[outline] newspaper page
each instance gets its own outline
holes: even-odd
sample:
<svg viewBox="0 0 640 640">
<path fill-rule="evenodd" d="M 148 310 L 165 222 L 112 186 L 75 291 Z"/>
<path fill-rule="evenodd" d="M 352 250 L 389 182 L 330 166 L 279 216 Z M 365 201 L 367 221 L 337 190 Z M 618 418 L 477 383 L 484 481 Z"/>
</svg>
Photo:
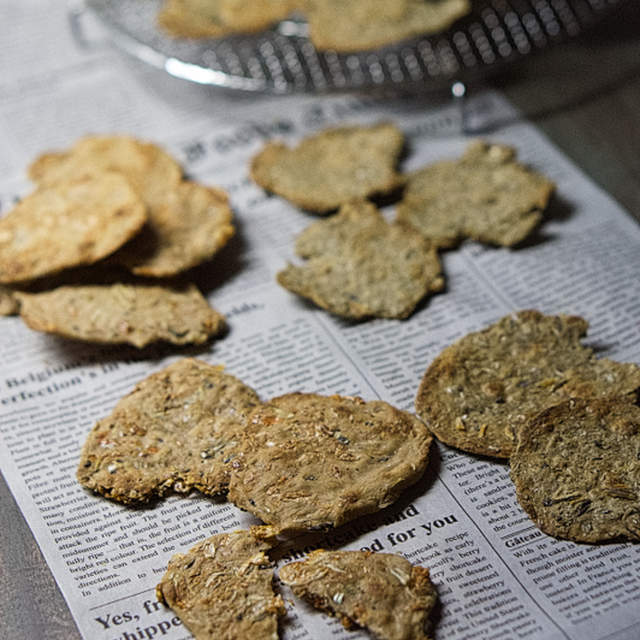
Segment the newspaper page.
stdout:
<svg viewBox="0 0 640 640">
<path fill-rule="evenodd" d="M 41 29 L 43 42 L 59 41 L 60 54 L 41 68 L 26 54 L 1 76 L 4 88 L 21 86 L 17 93 L 0 92 L 0 138 L 8 148 L 0 167 L 2 215 L 33 187 L 25 179 L 25 168 L 35 155 L 53 148 L 67 148 L 82 133 L 127 132 L 160 143 L 178 158 L 191 178 L 224 188 L 230 195 L 237 228 L 236 237 L 197 277 L 211 304 L 228 317 L 228 335 L 199 350 L 108 348 L 62 340 L 30 330 L 18 317 L 0 320 L 0 468 L 57 581 L 83 637 L 100 640 L 186 639 L 192 637 L 177 616 L 158 602 L 154 591 L 171 557 L 211 535 L 251 526 L 259 521 L 225 501 L 196 494 L 169 497 L 143 509 L 123 506 L 85 491 L 76 480 L 79 452 L 90 430 L 138 382 L 188 354 L 220 366 L 254 388 L 263 400 L 291 391 L 355 395 L 413 411 L 418 384 L 429 363 L 446 345 L 515 311 L 532 307 L 548 314 L 579 314 L 591 323 L 586 343 L 602 357 L 640 363 L 640 229 L 635 221 L 559 153 L 531 124 L 521 121 L 501 95 L 487 91 L 469 97 L 463 115 L 455 104 L 431 105 L 419 98 L 311 97 L 249 100 L 184 88 L 185 105 L 148 84 L 140 71 L 107 50 L 78 51 L 69 41 L 62 10 L 43 0 L 29 5 L 9 1 L 4 18 L 28 19 Z M 426 300 L 409 319 L 347 323 L 309 304 L 277 285 L 274 274 L 295 258 L 293 238 L 316 219 L 275 196 L 269 196 L 247 178 L 248 161 L 268 139 L 277 138 L 292 144 L 316 130 L 340 123 L 370 123 L 390 120 L 402 128 L 408 142 L 402 169 L 408 171 L 445 158 L 457 158 L 476 136 L 515 146 L 522 161 L 556 181 L 558 193 L 534 238 L 511 250 L 468 242 L 442 254 L 446 290 Z M 273 556 L 274 570 L 317 549 L 361 549 L 398 554 L 429 569 L 441 602 L 433 618 L 436 640 L 506 639 L 549 640 L 632 640 L 640 634 L 640 546 L 632 544 L 583 545 L 557 540 L 540 532 L 518 505 L 507 463 L 470 455 L 436 443 L 426 475 L 387 509 L 328 531 L 282 539 Z M 300 604 L 282 584 L 277 586 L 288 605 L 280 636 L 285 640 L 369 637 L 365 631 L 346 631 L 339 622 Z M 39 10 L 46 5 L 51 11 L 48 31 Z M 23 82 L 38 73 L 49 84 Z"/>
</svg>

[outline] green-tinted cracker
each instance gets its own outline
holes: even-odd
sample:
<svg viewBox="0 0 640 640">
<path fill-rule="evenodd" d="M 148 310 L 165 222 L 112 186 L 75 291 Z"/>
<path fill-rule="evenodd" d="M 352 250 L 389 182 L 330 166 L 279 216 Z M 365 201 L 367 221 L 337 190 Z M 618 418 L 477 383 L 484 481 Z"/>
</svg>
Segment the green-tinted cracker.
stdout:
<svg viewBox="0 0 640 640">
<path fill-rule="evenodd" d="M 20 314 L 25 323 L 33 329 L 83 341 L 106 344 L 128 343 L 141 348 L 153 343 L 166 342 L 178 345 L 193 344 L 202 344 L 219 335 L 226 329 L 226 321 L 223 315 L 212 309 L 195 285 L 176 287 L 142 284 L 115 284 L 111 285 L 70 285 L 39 293 L 15 293 L 20 305 Z"/>
<path fill-rule="evenodd" d="M 339 316 L 354 320 L 375 317 L 403 319 L 409 316 L 418 304 L 430 294 L 440 291 L 444 285 L 440 260 L 435 248 L 411 228 L 402 224 L 388 224 L 381 212 L 368 202 L 354 202 L 341 208 L 335 216 L 315 222 L 297 237 L 296 252 L 308 261 L 301 266 L 290 264 L 276 275 L 278 283 L 293 292 L 311 300 L 319 306 Z"/>
<path fill-rule="evenodd" d="M 382 401 L 365 402 L 361 398 L 292 393 L 271 400 L 257 408 L 250 418 L 251 428 L 240 444 L 229 486 L 229 500 L 241 508 L 252 513 L 274 528 L 275 533 L 287 533 L 336 527 L 363 514 L 375 512 L 393 503 L 405 488 L 417 482 L 425 471 L 432 439 L 426 427 L 414 415 L 397 409 Z"/>
<path fill-rule="evenodd" d="M 440 161 L 409 174 L 403 200 L 397 206 L 397 219 L 410 223 L 440 248 L 456 247 L 465 237 L 484 243 L 510 247 L 524 240 L 539 224 L 555 188 L 553 183 L 544 176 L 518 163 L 514 149 L 501 145 L 476 142 L 469 146 L 462 158 L 456 161 Z"/>
<path fill-rule="evenodd" d="M 419 566 L 414 566 L 401 556 L 388 553 L 375 553 L 368 551 L 333 551 L 317 550 L 312 552 L 302 561 L 286 564 L 279 572 L 280 579 L 291 587 L 295 596 L 307 601 L 316 608 L 332 616 L 336 616 L 348 630 L 364 628 L 379 640 L 429 640 L 432 623 L 430 617 L 437 601 L 437 593 L 430 579 L 429 569 Z"/>
<path fill-rule="evenodd" d="M 531 309 L 507 316 L 483 330 L 469 334 L 442 351 L 428 367 L 422 379 L 416 398 L 416 410 L 436 438 L 449 445 L 468 452 L 507 459 L 511 454 L 518 429 L 537 413 L 570 397 L 595 397 L 614 393 L 625 394 L 640 386 L 640 367 L 632 363 L 620 363 L 603 358 L 596 359 L 592 350 L 582 345 L 580 341 L 587 333 L 588 323 L 579 316 L 547 316 Z"/>
<path fill-rule="evenodd" d="M 233 458 L 238 441 L 247 426 L 248 415 L 261 402 L 255 391 L 217 366 L 213 366 L 199 360 L 187 358 L 173 364 L 144 380 L 118 402 L 111 414 L 97 423 L 89 434 L 82 450 L 77 473 L 80 483 L 86 488 L 122 503 L 143 503 L 170 493 L 187 493 L 196 489 L 208 495 L 226 493 L 229 476 L 229 462 Z"/>
<path fill-rule="evenodd" d="M 169 562 L 167 571 L 156 589 L 157 597 L 174 611 L 197 640 L 278 640 L 278 621 L 285 616 L 285 606 L 281 596 L 275 595 L 272 584 L 273 574 L 266 552 L 275 544 L 275 540 L 241 530 L 225 534 L 217 534 L 200 542 L 186 553 L 173 556 Z"/>
<path fill-rule="evenodd" d="M 541 530 L 554 537 L 585 543 L 616 541 L 640 542 L 640 412 L 635 393 L 624 396 L 608 396 L 595 399 L 570 399 L 543 411 L 528 422 L 518 433 L 516 448 L 511 457 L 511 473 L 519 503 Z"/>
</svg>

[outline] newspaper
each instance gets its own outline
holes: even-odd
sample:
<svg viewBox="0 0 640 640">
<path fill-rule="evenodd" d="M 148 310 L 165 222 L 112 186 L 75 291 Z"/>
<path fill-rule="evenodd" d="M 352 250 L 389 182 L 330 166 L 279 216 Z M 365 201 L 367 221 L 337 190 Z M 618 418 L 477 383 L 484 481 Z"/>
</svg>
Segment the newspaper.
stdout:
<svg viewBox="0 0 640 640">
<path fill-rule="evenodd" d="M 125 132 L 159 142 L 181 161 L 189 177 L 224 188 L 230 195 L 238 228 L 237 237 L 201 275 L 213 306 L 227 316 L 231 332 L 194 354 L 240 378 L 266 399 L 292 390 L 380 399 L 411 412 L 420 378 L 433 358 L 451 342 L 516 310 L 534 308 L 549 314 L 580 314 L 591 323 L 586 343 L 604 357 L 640 363 L 640 227 L 616 203 L 587 179 L 498 93 L 477 91 L 464 105 L 430 103 L 421 98 L 313 97 L 245 98 L 180 84 L 179 96 L 170 80 L 153 78 L 106 48 L 80 50 L 72 43 L 59 2 L 11 0 L 0 7 L 0 19 L 32 31 L 43 49 L 56 43 L 58 54 L 43 61 L 10 40 L 0 43 L 0 139 L 6 151 L 0 162 L 1 214 L 32 188 L 23 174 L 33 156 L 53 148 L 67 148 L 82 133 Z M 428 299 L 409 319 L 347 323 L 307 303 L 275 284 L 275 273 L 294 258 L 293 238 L 316 218 L 264 192 L 246 177 L 249 158 L 274 136 L 292 143 L 320 128 L 340 123 L 395 122 L 405 133 L 409 147 L 402 168 L 407 171 L 441 159 L 458 157 L 475 136 L 516 146 L 521 160 L 557 181 L 557 196 L 535 238 L 516 249 L 492 248 L 471 241 L 442 255 L 447 290 Z M 99 640 L 185 639 L 192 637 L 176 615 L 157 601 L 154 591 L 172 555 L 213 534 L 251 526 L 259 521 L 225 501 L 196 494 L 167 498 L 144 510 L 122 506 L 83 490 L 75 478 L 80 450 L 89 431 L 137 382 L 184 356 L 184 352 L 163 348 L 100 347 L 65 341 L 31 331 L 17 318 L 0 319 L 0 468 L 54 575 L 83 637 Z M 640 546 L 631 544 L 578 545 L 543 535 L 518 506 L 507 463 L 475 457 L 436 443 L 426 476 L 387 509 L 330 531 L 283 539 L 273 558 L 275 569 L 316 549 L 367 549 L 399 554 L 430 569 L 441 603 L 435 618 L 435 639 L 630 640 L 640 636 Z M 364 631 L 348 632 L 336 621 L 301 604 L 281 585 L 288 611 L 280 632 L 283 640 L 369 637 Z"/>
</svg>

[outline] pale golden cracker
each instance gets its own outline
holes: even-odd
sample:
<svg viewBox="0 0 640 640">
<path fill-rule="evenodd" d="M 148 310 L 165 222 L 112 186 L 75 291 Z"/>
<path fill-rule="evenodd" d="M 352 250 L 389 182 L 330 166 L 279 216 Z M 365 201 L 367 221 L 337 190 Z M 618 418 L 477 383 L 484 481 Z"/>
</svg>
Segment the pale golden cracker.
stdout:
<svg viewBox="0 0 640 640">
<path fill-rule="evenodd" d="M 402 224 L 389 224 L 373 204 L 366 202 L 354 203 L 343 206 L 337 215 L 316 222 L 300 234 L 296 241 L 296 252 L 309 261 L 301 266 L 290 264 L 276 275 L 278 283 L 295 293 L 311 300 L 319 306 L 337 315 L 354 320 L 376 317 L 405 319 L 413 312 L 417 304 L 429 294 L 440 291 L 444 285 L 440 260 L 435 248 L 411 228 Z"/>
<path fill-rule="evenodd" d="M 72 267 L 92 264 L 110 255 L 140 231 L 147 219 L 146 207 L 130 185 L 119 173 L 105 172 L 98 175 L 88 175 L 67 179 L 52 186 L 40 187 L 22 200 L 0 220 L 0 282 L 11 283 L 31 280 L 56 273 Z"/>
<path fill-rule="evenodd" d="M 510 459 L 511 476 L 515 484 L 518 502 L 541 530 L 554 537 L 581 543 L 594 543 L 610 541 L 627 541 L 640 542 L 640 410 L 637 397 L 634 393 L 626 396 L 608 396 L 595 399 L 577 399 L 567 400 L 536 415 L 517 433 L 517 443 Z"/>
<path fill-rule="evenodd" d="M 186 357 L 141 381 L 130 393 L 120 399 L 109 416 L 99 421 L 90 432 L 83 446 L 77 472 L 78 481 L 86 488 L 122 503 L 143 503 L 170 493 L 187 493 L 196 490 L 208 495 L 224 494 L 228 486 L 229 464 L 240 436 L 246 428 L 249 414 L 261 402 L 256 392 L 236 378 L 223 372 L 224 368 Z"/>
<path fill-rule="evenodd" d="M 597 359 L 591 349 L 582 345 L 580 341 L 587 333 L 588 323 L 579 316 L 547 316 L 531 309 L 506 316 L 487 328 L 467 335 L 443 350 L 431 363 L 424 374 L 416 396 L 416 410 L 436 438 L 449 445 L 468 452 L 506 459 L 511 455 L 518 430 L 535 414 L 570 397 L 593 397 L 617 393 L 628 393 L 640 385 L 640 367 L 632 363 L 623 364 L 603 358 Z"/>
<path fill-rule="evenodd" d="M 251 427 L 239 445 L 229 486 L 229 500 L 272 526 L 275 533 L 289 533 L 336 527 L 361 515 L 377 511 L 393 503 L 404 489 L 418 481 L 426 470 L 432 438 L 424 424 L 413 415 L 381 401 L 364 402 L 361 398 L 292 393 L 274 399 L 256 408 L 250 419 Z"/>
<path fill-rule="evenodd" d="M 515 149 L 506 146 L 477 141 L 471 144 L 460 159 L 440 161 L 409 174 L 403 199 L 397 204 L 397 219 L 411 224 L 441 248 L 456 247 L 465 237 L 492 245 L 512 246 L 524 240 L 538 225 L 556 187 L 549 179 L 517 162 Z"/>
<path fill-rule="evenodd" d="M 287 199 L 301 208 L 318 213 L 327 213 L 352 200 L 389 194 L 403 185 L 403 178 L 397 171 L 397 166 L 404 142 L 403 133 L 394 125 L 387 122 L 369 126 L 342 126 L 324 130 L 303 139 L 297 146 L 290 148 L 281 142 L 271 141 L 250 161 L 250 176 L 255 182 L 266 190 Z"/>
<path fill-rule="evenodd" d="M 350 53 L 382 47 L 416 36 L 427 35 L 442 31 L 450 26 L 457 20 L 470 12 L 471 4 L 469 0 L 395 0 L 391 2 L 387 0 L 310 0 L 307 12 L 309 25 L 310 39 L 318 50 L 332 50 L 344 53 Z"/>
<path fill-rule="evenodd" d="M 103 344 L 129 343 L 139 348 L 158 342 L 166 342 L 178 345 L 201 344 L 222 333 L 227 328 L 224 316 L 212 309 L 195 285 L 181 287 L 141 284 L 115 284 L 110 286 L 96 285 L 83 285 L 61 286 L 53 290 L 40 293 L 15 293 L 20 303 L 20 316 L 28 326 L 35 330 L 55 334 L 63 337 Z"/>
<path fill-rule="evenodd" d="M 266 552 L 275 545 L 275 540 L 240 530 L 229 533 L 217 534 L 197 544 L 185 554 L 177 554 L 170 559 L 166 573 L 156 588 L 157 597 L 174 611 L 197 640 L 278 640 L 278 621 L 285 616 L 285 606 L 281 596 L 275 594 L 272 586 L 273 574 Z"/>
<path fill-rule="evenodd" d="M 339 619 L 345 628 L 352 630 L 363 628 L 380 640 L 430 640 L 432 623 L 431 615 L 437 601 L 437 593 L 427 568 L 415 566 L 399 555 L 387 553 L 374 553 L 370 551 L 333 551 L 317 550 L 310 553 L 304 560 L 284 565 L 279 572 L 279 578 L 292 589 L 295 596 L 308 602 L 316 608 Z"/>
</svg>

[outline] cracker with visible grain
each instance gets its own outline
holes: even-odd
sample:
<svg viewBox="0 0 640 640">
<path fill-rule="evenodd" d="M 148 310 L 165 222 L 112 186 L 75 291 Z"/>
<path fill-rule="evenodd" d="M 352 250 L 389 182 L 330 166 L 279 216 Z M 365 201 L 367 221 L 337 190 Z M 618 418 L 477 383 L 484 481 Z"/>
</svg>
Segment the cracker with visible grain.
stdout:
<svg viewBox="0 0 640 640">
<path fill-rule="evenodd" d="M 210 365 L 197 359 L 185 358 L 146 378 L 118 402 L 110 415 L 96 423 L 83 445 L 77 472 L 78 481 L 86 488 L 122 503 L 143 503 L 170 493 L 187 493 L 194 490 L 210 495 L 225 493 L 228 484 L 230 460 L 234 457 L 239 438 L 247 426 L 248 415 L 261 403 L 256 392 L 236 378 L 224 372 L 222 367 Z"/>
<path fill-rule="evenodd" d="M 437 593 L 427 568 L 414 566 L 400 555 L 367 551 L 333 551 L 317 550 L 312 552 L 302 561 L 287 564 L 280 569 L 279 576 L 283 583 L 291 587 L 295 596 L 308 602 L 316 608 L 339 619 L 345 628 L 352 630 L 363 628 L 380 640 L 429 640 L 432 623 L 430 617 L 437 601 Z"/>
<path fill-rule="evenodd" d="M 470 12 L 471 4 L 468 0 L 395 0 L 391 3 L 387 0 L 310 0 L 306 13 L 308 17 L 310 39 L 318 50 L 332 50 L 343 53 L 351 53 L 383 47 L 416 36 L 427 35 L 442 31 L 451 26 L 454 22 Z"/>
<path fill-rule="evenodd" d="M 511 476 L 515 484 L 518 502 L 541 530 L 554 537 L 582 543 L 594 543 L 618 540 L 640 542 L 640 410 L 636 393 L 623 396 L 608 396 L 595 399 L 571 399 L 549 408 L 532 418 L 518 433 L 516 447 L 510 458 Z"/>
<path fill-rule="evenodd" d="M 403 185 L 403 178 L 397 171 L 397 166 L 404 144 L 404 135 L 394 124 L 380 123 L 369 126 L 342 126 L 324 130 L 306 137 L 296 147 L 290 147 L 279 141 L 269 141 L 252 160 L 250 166 L 250 176 L 255 182 L 266 190 L 287 199 L 299 207 L 314 212 L 324 214 L 336 209 L 342 204 L 355 199 L 362 199 L 391 193 Z"/>
<path fill-rule="evenodd" d="M 281 596 L 275 594 L 273 588 L 273 573 L 267 553 L 274 545 L 275 540 L 239 530 L 229 533 L 217 534 L 200 542 L 186 553 L 175 554 L 169 562 L 166 573 L 156 588 L 157 597 L 174 611 L 197 640 L 278 640 L 278 621 L 285 616 L 285 606 Z"/>
<path fill-rule="evenodd" d="M 389 224 L 372 203 L 356 202 L 344 206 L 332 217 L 315 222 L 296 238 L 296 253 L 308 261 L 301 265 L 289 264 L 276 275 L 278 283 L 289 290 L 312 301 L 319 306 L 339 316 L 353 320 L 375 317 L 403 319 L 409 316 L 420 302 L 428 296 L 441 290 L 444 284 L 440 260 L 435 247 L 408 226 L 401 224 Z"/>
<path fill-rule="evenodd" d="M 518 430 L 535 414 L 570 397 L 596 397 L 615 393 L 626 394 L 640 386 L 640 367 L 633 363 L 620 363 L 604 358 L 597 359 L 591 349 L 580 343 L 588 328 L 588 322 L 579 316 L 551 316 L 532 310 L 525 310 L 505 317 L 483 330 L 470 333 L 443 350 L 431 363 L 424 374 L 417 393 L 416 410 L 436 438 L 449 445 L 468 452 L 506 459 L 511 455 Z"/>
<path fill-rule="evenodd" d="M 52 186 L 38 188 L 22 200 L 0 220 L 0 283 L 14 283 L 31 280 L 56 273 L 72 267 L 92 264 L 110 255 L 140 231 L 147 219 L 146 208 L 136 192 L 121 175 L 110 171 L 99 175 L 71 178 Z"/>
<path fill-rule="evenodd" d="M 158 342 L 164 342 L 177 345 L 202 344 L 219 335 L 227 328 L 224 316 L 211 307 L 195 285 L 180 286 L 118 283 L 111 285 L 69 285 L 38 293 L 16 292 L 20 307 L 20 315 L 26 324 L 33 329 L 68 338 L 103 344 L 131 344 L 139 348 Z"/>
<path fill-rule="evenodd" d="M 404 489 L 418 481 L 426 470 L 432 437 L 422 422 L 413 415 L 381 401 L 364 402 L 361 398 L 298 393 L 291 393 L 274 399 L 256 408 L 250 419 L 251 428 L 240 443 L 229 485 L 229 500 L 242 509 L 252 513 L 274 528 L 275 533 L 288 533 L 336 527 L 361 515 L 375 512 L 393 503 Z"/>
<path fill-rule="evenodd" d="M 543 175 L 517 162 L 515 149 L 506 146 L 477 141 L 468 147 L 461 159 L 440 161 L 409 174 L 403 199 L 397 204 L 397 219 L 411 224 L 440 248 L 456 247 L 465 237 L 488 244 L 511 247 L 524 240 L 538 226 L 556 186 Z"/>
</svg>

